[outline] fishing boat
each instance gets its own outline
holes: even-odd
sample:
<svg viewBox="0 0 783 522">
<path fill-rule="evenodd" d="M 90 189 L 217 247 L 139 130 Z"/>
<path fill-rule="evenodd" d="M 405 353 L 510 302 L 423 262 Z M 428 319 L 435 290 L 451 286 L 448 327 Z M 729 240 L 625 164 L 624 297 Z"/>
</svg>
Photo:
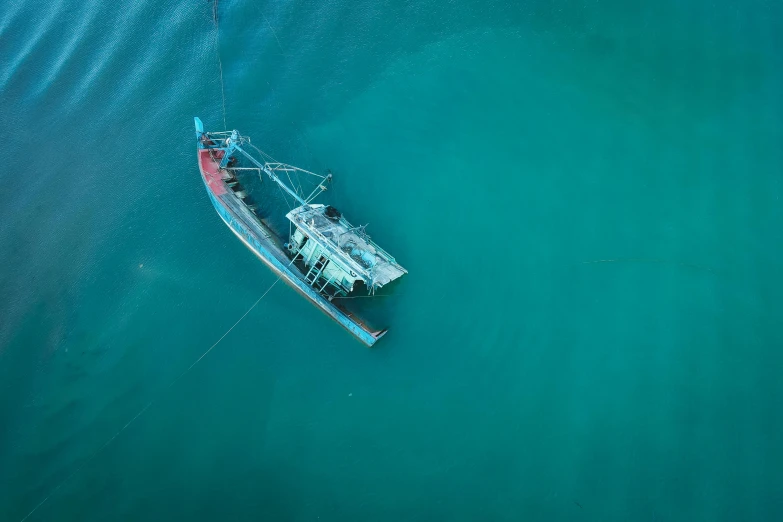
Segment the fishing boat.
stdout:
<svg viewBox="0 0 783 522">
<path fill-rule="evenodd" d="M 375 295 L 376 290 L 408 273 L 393 257 L 371 240 L 363 226 L 355 227 L 334 207 L 312 201 L 326 189 L 332 177 L 331 173 L 321 175 L 290 165 L 275 161 L 236 131 L 205 132 L 202 121 L 196 116 L 195 123 L 199 169 L 209 197 L 218 214 L 235 235 L 279 277 L 366 345 L 371 346 L 386 333 L 387 329 L 374 330 L 339 303 L 341 298 L 350 297 L 364 289 L 368 295 Z M 285 242 L 259 216 L 238 178 L 241 171 L 256 171 L 261 180 L 270 179 L 298 204 L 286 214 L 289 225 L 289 239 Z M 307 197 L 291 181 L 291 175 L 300 173 L 314 176 L 320 181 Z M 262 159 L 256 158 L 248 149 L 255 149 Z M 285 183 L 280 177 L 285 175 L 292 187 Z"/>
</svg>

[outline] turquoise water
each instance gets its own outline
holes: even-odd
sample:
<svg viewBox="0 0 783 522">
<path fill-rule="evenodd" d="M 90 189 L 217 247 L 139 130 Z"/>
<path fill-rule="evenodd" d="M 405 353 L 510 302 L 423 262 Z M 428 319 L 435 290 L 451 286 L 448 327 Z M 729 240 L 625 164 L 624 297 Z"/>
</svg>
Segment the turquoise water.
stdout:
<svg viewBox="0 0 783 522">
<path fill-rule="evenodd" d="M 722 521 L 783 519 L 782 331 L 783 101 L 783 6 L 778 2 L 477 2 L 220 2 L 220 43 L 228 122 L 274 156 L 312 170 L 335 172 L 330 198 L 353 222 L 370 222 L 369 232 L 411 272 L 384 297 L 361 304 L 390 333 L 369 351 L 284 285 L 277 285 L 222 342 L 174 386 L 168 385 L 230 328 L 275 279 L 228 230 L 210 206 L 195 163 L 192 116 L 214 129 L 222 127 L 221 92 L 211 3 L 204 1 L 68 2 L 11 0 L 0 13 L 0 150 L 6 162 L 0 189 L 0 521 L 18 521 L 49 496 L 28 520 L 447 520 Z M 153 399 L 153 405 L 99 453 L 94 454 Z"/>
</svg>

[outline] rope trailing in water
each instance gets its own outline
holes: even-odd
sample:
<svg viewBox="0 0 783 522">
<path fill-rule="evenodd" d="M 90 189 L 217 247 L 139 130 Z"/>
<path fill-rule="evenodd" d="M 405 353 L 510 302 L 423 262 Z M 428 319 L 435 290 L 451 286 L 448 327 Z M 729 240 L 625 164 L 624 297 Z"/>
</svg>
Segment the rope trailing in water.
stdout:
<svg viewBox="0 0 783 522">
<path fill-rule="evenodd" d="M 258 304 L 280 280 L 279 276 L 272 284 L 240 318 L 211 346 L 184 371 L 176 378 L 156 397 L 149 402 L 133 417 L 106 442 L 75 470 L 62 481 L 37 505 L 19 522 L 24 522 L 53 495 L 75 475 L 96 457 L 118 437 L 122 433 L 141 416 L 161 397 L 163 393 L 171 388 L 188 373 L 232 331 Z"/>
<path fill-rule="evenodd" d="M 366 298 L 387 297 L 391 296 L 393 294 L 372 294 L 374 295 L 369 295 L 365 296 L 361 295 L 353 296 L 333 296 L 333 299 L 347 299 Z"/>
<path fill-rule="evenodd" d="M 702 265 L 674 260 L 653 258 L 617 258 L 615 259 L 604 259 L 583 261 L 582 264 L 620 263 L 638 263 L 661 264 L 673 265 L 691 269 L 711 272 L 717 271 L 711 267 Z"/>
<path fill-rule="evenodd" d="M 226 116 L 226 108 L 224 84 L 222 61 L 220 55 L 219 33 L 218 12 L 218 0 L 214 0 L 213 7 L 213 18 L 215 29 L 215 48 L 219 67 L 222 103 L 223 125 L 223 129 L 227 131 Z"/>
</svg>

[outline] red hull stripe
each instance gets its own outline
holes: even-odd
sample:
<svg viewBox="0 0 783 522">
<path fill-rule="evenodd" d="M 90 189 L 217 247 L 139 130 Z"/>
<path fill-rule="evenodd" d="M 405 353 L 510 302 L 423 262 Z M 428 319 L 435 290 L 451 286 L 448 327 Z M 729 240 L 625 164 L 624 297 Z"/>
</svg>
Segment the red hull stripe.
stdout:
<svg viewBox="0 0 783 522">
<path fill-rule="evenodd" d="M 206 184 L 215 196 L 219 196 L 226 193 L 226 186 L 221 177 L 219 170 L 219 165 L 210 155 L 210 151 L 205 149 L 200 149 L 198 157 L 199 161 L 199 165 Z M 223 156 L 223 150 L 216 150 L 212 152 L 216 158 L 219 159 Z"/>
</svg>

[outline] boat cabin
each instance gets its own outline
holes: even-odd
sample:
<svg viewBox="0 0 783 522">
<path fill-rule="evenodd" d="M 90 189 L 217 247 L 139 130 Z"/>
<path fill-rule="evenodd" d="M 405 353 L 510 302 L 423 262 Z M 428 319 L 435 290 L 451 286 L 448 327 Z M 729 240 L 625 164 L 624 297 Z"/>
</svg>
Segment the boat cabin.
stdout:
<svg viewBox="0 0 783 522">
<path fill-rule="evenodd" d="M 333 207 L 320 204 L 306 204 L 292 210 L 285 216 L 291 221 L 294 230 L 286 247 L 295 260 L 301 260 L 307 269 L 305 279 L 309 285 L 332 296 L 345 295 L 353 291 L 357 281 L 363 282 L 370 293 L 407 273 L 391 256 L 371 240 L 362 227 L 354 227 Z"/>
</svg>

